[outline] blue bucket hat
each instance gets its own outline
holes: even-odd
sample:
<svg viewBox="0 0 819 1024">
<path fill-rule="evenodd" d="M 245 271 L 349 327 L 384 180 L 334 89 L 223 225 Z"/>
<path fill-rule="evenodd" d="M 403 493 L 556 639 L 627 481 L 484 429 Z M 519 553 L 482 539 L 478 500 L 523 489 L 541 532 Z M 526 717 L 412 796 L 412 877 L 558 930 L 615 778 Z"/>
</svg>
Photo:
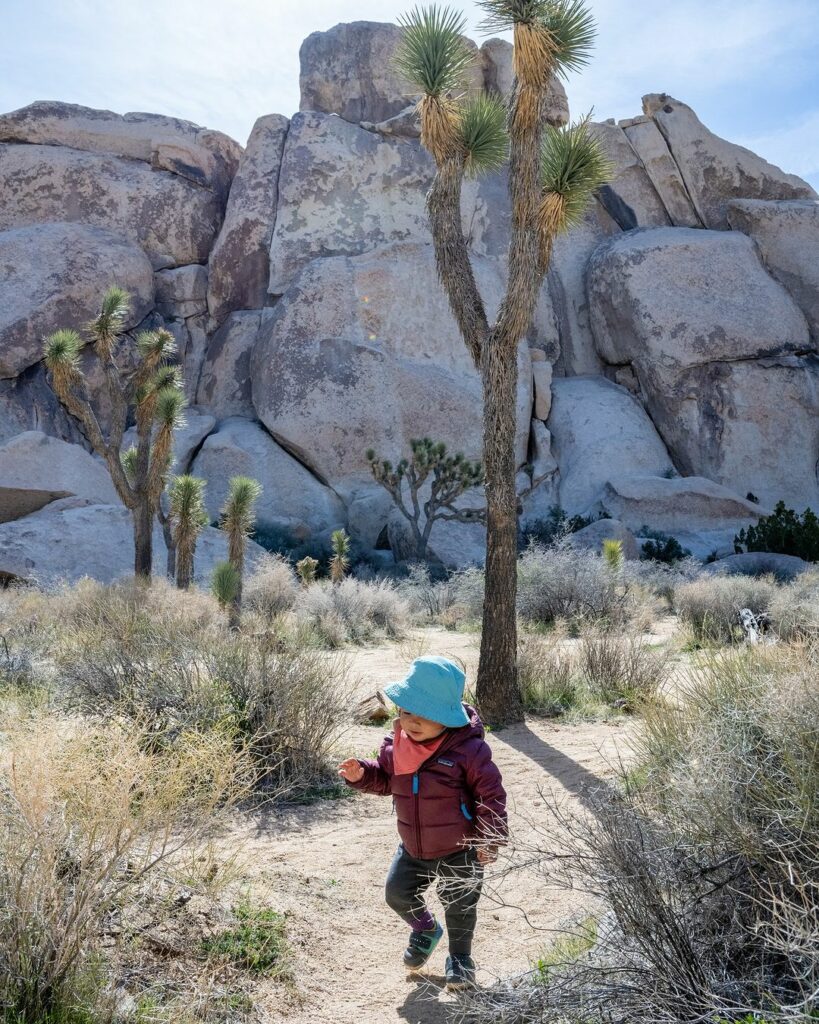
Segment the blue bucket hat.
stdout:
<svg viewBox="0 0 819 1024">
<path fill-rule="evenodd" d="M 438 656 L 424 656 L 415 659 L 406 677 L 402 680 L 391 683 L 384 688 L 385 694 L 398 706 L 413 714 L 450 727 L 458 727 L 469 724 L 469 717 L 462 704 L 465 676 L 461 669 L 449 659 Z"/>
</svg>

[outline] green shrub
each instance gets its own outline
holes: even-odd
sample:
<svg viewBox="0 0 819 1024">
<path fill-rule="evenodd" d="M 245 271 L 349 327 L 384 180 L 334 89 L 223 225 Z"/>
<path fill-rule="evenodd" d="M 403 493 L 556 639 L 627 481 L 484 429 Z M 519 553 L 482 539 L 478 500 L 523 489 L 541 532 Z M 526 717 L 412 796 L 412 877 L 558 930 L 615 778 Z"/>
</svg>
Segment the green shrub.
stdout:
<svg viewBox="0 0 819 1024">
<path fill-rule="evenodd" d="M 597 518 L 605 518 L 604 512 L 597 516 L 588 518 L 580 515 L 569 516 L 563 508 L 556 504 L 551 506 L 545 518 L 538 518 L 528 521 L 525 527 L 519 531 L 518 546 L 519 551 L 523 550 L 533 542 L 543 546 L 548 546 L 563 537 L 571 533 L 577 532 L 589 525 Z"/>
<path fill-rule="evenodd" d="M 737 576 L 711 576 L 684 584 L 675 590 L 674 601 L 675 608 L 682 622 L 689 627 L 698 642 L 730 642 L 744 640 L 744 634 L 739 614 L 741 609 L 748 608 L 757 616 L 766 613 L 777 596 L 777 585 L 773 577 L 749 577 Z"/>
<path fill-rule="evenodd" d="M 801 515 L 786 507 L 783 500 L 776 504 L 773 515 L 761 517 L 756 524 L 741 530 L 733 540 L 736 553 L 747 551 L 759 551 L 792 555 L 810 562 L 819 562 L 819 517 L 808 507 Z"/>
<path fill-rule="evenodd" d="M 287 951 L 284 916 L 269 908 L 254 906 L 246 896 L 233 910 L 235 922 L 224 930 L 202 941 L 202 950 L 207 955 L 258 975 L 282 977 L 287 971 Z"/>
<path fill-rule="evenodd" d="M 691 551 L 681 546 L 677 539 L 661 531 L 653 530 L 643 527 L 639 536 L 650 538 L 642 545 L 641 558 L 671 564 L 691 556 Z"/>
</svg>

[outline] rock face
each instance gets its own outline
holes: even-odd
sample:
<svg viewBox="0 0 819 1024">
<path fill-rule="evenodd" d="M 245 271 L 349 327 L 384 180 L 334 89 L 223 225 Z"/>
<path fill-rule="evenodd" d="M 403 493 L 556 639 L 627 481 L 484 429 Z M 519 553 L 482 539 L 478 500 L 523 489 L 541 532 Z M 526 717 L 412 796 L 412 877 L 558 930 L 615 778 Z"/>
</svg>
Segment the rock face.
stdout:
<svg viewBox="0 0 819 1024">
<path fill-rule="evenodd" d="M 300 77 L 301 95 L 300 110 L 336 114 L 348 122 L 382 122 L 402 112 L 417 96 L 417 92 L 391 65 L 403 31 L 395 24 L 360 21 L 340 24 L 325 32 L 316 32 L 305 38 L 300 50 Z M 483 88 L 483 72 L 475 44 L 467 41 L 476 54 L 475 67 L 467 82 L 467 87 L 475 92 Z"/>
<path fill-rule="evenodd" d="M 625 234 L 599 247 L 590 260 L 588 286 L 594 333 L 600 355 L 610 364 L 631 366 L 636 374 L 647 407 L 679 469 L 688 475 L 702 474 L 743 494 L 750 490 L 772 506 L 778 500 L 815 505 L 819 492 L 816 470 L 819 436 L 816 412 L 817 357 L 807 354 L 811 346 L 805 318 L 783 287 L 766 273 L 752 241 L 743 234 L 684 229 L 654 229 Z M 788 460 L 781 459 L 782 439 L 789 438 Z"/>
<path fill-rule="evenodd" d="M 560 504 L 570 515 L 585 512 L 597 500 L 616 468 L 627 466 L 627 473 L 658 474 L 673 472 L 673 466 L 661 439 L 641 404 L 625 389 L 599 376 L 555 378 L 552 385 L 552 410 L 547 424 L 552 435 L 552 450 L 560 470 L 559 492 Z"/>
<path fill-rule="evenodd" d="M 668 212 L 643 163 L 623 129 L 612 123 L 595 123 L 590 126 L 595 137 L 599 139 L 605 154 L 614 166 L 615 172 L 608 184 L 601 191 L 601 198 L 609 214 L 624 231 L 639 227 L 670 225 L 671 221 Z"/>
<path fill-rule="evenodd" d="M 651 94 L 643 97 L 643 112 L 652 117 L 665 138 L 699 218 L 707 228 L 728 229 L 727 201 L 734 198 L 773 199 L 801 199 L 818 197 L 810 185 L 795 175 L 788 174 L 743 147 L 726 141 L 708 130 L 687 105 L 665 94 Z"/>
<path fill-rule="evenodd" d="M 156 269 L 206 261 L 222 220 L 222 200 L 216 193 L 168 171 L 154 170 L 145 163 L 101 153 L 90 153 L 61 146 L 0 144 L 0 178 L 3 182 L 3 204 L 0 208 L 0 231 L 54 221 L 67 221 L 104 228 L 141 245 Z"/>
<path fill-rule="evenodd" d="M 207 268 L 194 263 L 194 265 L 158 271 L 155 276 L 157 310 L 163 317 L 184 319 L 204 313 L 207 307 L 206 301 L 208 282 Z"/>
<path fill-rule="evenodd" d="M 301 540 L 341 527 L 345 522 L 344 508 L 337 496 L 276 443 L 256 422 L 238 418 L 230 418 L 221 423 L 219 430 L 207 437 L 193 463 L 191 473 L 208 481 L 205 492 L 206 503 L 211 517 L 215 521 L 227 495 L 229 477 L 236 475 L 252 476 L 261 483 L 263 490 L 257 505 L 257 526 L 264 530 L 281 530 Z"/>
<path fill-rule="evenodd" d="M 408 453 L 411 438 L 429 436 L 474 459 L 481 453 L 481 384 L 439 285 L 431 246 L 403 244 L 358 257 L 338 257 L 316 260 L 306 268 L 263 323 L 251 359 L 252 396 L 257 413 L 273 435 L 340 493 L 349 496 L 356 484 L 372 481 L 364 453 L 372 446 L 384 457 L 397 458 Z M 531 371 L 527 344 L 520 344 L 516 447 L 520 464 L 525 461 L 532 401 Z M 496 261 L 475 259 L 476 280 L 489 309 L 494 311 L 500 299 L 503 280 Z"/>
<path fill-rule="evenodd" d="M 61 326 L 80 330 L 96 314 L 105 289 L 113 283 L 127 288 L 132 297 L 132 311 L 128 322 L 131 327 L 140 322 L 154 304 L 154 281 L 150 263 L 142 251 L 131 242 L 102 228 L 70 223 L 49 223 L 0 232 L 0 266 L 4 267 L 0 280 L 0 377 L 15 377 L 42 358 L 44 336 Z"/>
<path fill-rule="evenodd" d="M 715 575 L 735 575 L 758 576 L 772 574 L 781 582 L 788 582 L 812 568 L 812 564 L 799 557 L 776 553 L 755 551 L 729 555 L 703 566 L 704 570 Z"/>
<path fill-rule="evenodd" d="M 819 344 L 819 200 L 770 201 L 758 200 L 734 200 L 728 203 L 727 218 L 732 228 L 751 236 L 759 247 L 764 263 L 773 276 L 782 283 L 800 307 L 807 318 L 813 342 Z"/>
<path fill-rule="evenodd" d="M 78 498 L 68 498 L 53 502 L 40 510 L 15 521 L 0 524 L 0 578 L 10 577 L 44 583 L 62 580 L 72 583 L 86 576 L 108 583 L 133 573 L 134 554 L 132 516 L 122 505 L 89 504 Z M 198 539 L 195 560 L 195 580 L 205 587 L 216 563 L 228 558 L 225 533 L 207 526 Z M 161 529 L 157 523 L 153 535 L 154 571 L 164 572 L 165 547 Z M 246 565 L 250 568 L 265 554 L 263 549 L 249 540 L 246 553 Z"/>
<path fill-rule="evenodd" d="M 188 121 L 156 114 L 134 112 L 123 115 L 73 104 L 49 101 L 39 101 L 0 117 L 0 142 L 63 146 L 78 150 L 107 154 L 148 163 L 154 168 L 167 170 L 215 192 L 224 203 L 239 161 L 242 147 L 223 133 L 203 128 Z"/>
<path fill-rule="evenodd" d="M 262 311 L 249 310 L 231 313 L 209 342 L 205 361 L 201 371 L 196 392 L 197 404 L 209 410 L 220 419 L 233 416 L 255 418 L 251 394 L 250 359 L 262 318 Z"/>
<path fill-rule="evenodd" d="M 18 434 L 0 447 L 0 523 L 20 518 L 59 498 L 77 496 L 102 504 L 118 504 L 119 500 L 108 473 L 104 466 L 78 445 L 69 444 L 38 431 L 29 431 Z"/>
<path fill-rule="evenodd" d="M 289 121 L 280 115 L 267 115 L 256 120 L 230 191 L 224 223 L 210 255 L 209 270 L 208 307 L 212 318 L 220 324 L 232 310 L 259 308 L 265 304 L 269 275 L 269 250 L 277 212 L 280 167 Z"/>
<path fill-rule="evenodd" d="M 672 157 L 665 139 L 654 121 L 644 116 L 620 122 L 620 126 L 641 162 L 662 201 L 671 223 L 675 226 L 692 227 L 702 226 L 677 165 Z"/>
</svg>

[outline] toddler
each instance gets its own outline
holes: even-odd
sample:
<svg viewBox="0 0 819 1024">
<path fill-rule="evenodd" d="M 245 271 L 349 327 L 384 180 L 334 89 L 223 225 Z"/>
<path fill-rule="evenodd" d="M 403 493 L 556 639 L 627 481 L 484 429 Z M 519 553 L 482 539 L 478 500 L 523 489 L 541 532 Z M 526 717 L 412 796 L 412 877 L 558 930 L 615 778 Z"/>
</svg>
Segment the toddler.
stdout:
<svg viewBox="0 0 819 1024">
<path fill-rule="evenodd" d="M 500 773 L 484 738 L 484 727 L 475 709 L 462 702 L 465 676 L 458 666 L 446 657 L 426 656 L 414 660 L 407 677 L 384 688 L 387 696 L 399 707 L 399 716 L 382 742 L 377 760 L 349 758 L 337 770 L 348 785 L 365 792 L 392 796 L 400 841 L 386 881 L 386 902 L 412 929 L 403 962 L 413 971 L 425 965 L 443 935 L 443 928 L 426 906 L 422 895 L 436 877 L 448 933 L 449 955 L 446 962 L 447 989 L 459 989 L 474 984 L 475 966 L 470 955 L 484 866 L 497 858 L 497 847 L 490 840 L 502 841 L 507 832 L 506 797 Z"/>
</svg>

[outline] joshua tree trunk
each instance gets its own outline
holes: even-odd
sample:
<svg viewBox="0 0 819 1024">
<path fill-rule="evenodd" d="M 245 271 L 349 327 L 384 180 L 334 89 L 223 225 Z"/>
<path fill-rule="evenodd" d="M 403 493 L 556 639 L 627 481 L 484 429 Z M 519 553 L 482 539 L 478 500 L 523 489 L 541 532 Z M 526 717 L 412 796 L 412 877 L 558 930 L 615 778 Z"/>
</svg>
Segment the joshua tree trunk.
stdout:
<svg viewBox="0 0 819 1024">
<path fill-rule="evenodd" d="M 193 579 L 194 565 L 193 561 L 194 557 L 194 552 L 193 548 L 187 545 L 179 546 L 178 553 L 178 561 L 177 586 L 181 589 L 188 589 L 191 585 Z"/>
<path fill-rule="evenodd" d="M 495 725 L 522 720 L 523 710 L 517 675 L 516 593 L 517 589 L 517 505 L 514 443 L 517 378 L 517 360 L 503 354 L 494 337 L 483 351 L 484 417 L 483 453 L 486 479 L 485 490 L 487 505 L 487 541 L 485 571 L 485 591 L 480 656 L 476 690 L 476 700 L 485 719 Z"/>
<path fill-rule="evenodd" d="M 145 495 L 140 495 L 132 511 L 134 524 L 135 564 L 135 575 L 150 579 L 152 567 L 152 533 L 154 513 L 149 498 Z"/>
</svg>

